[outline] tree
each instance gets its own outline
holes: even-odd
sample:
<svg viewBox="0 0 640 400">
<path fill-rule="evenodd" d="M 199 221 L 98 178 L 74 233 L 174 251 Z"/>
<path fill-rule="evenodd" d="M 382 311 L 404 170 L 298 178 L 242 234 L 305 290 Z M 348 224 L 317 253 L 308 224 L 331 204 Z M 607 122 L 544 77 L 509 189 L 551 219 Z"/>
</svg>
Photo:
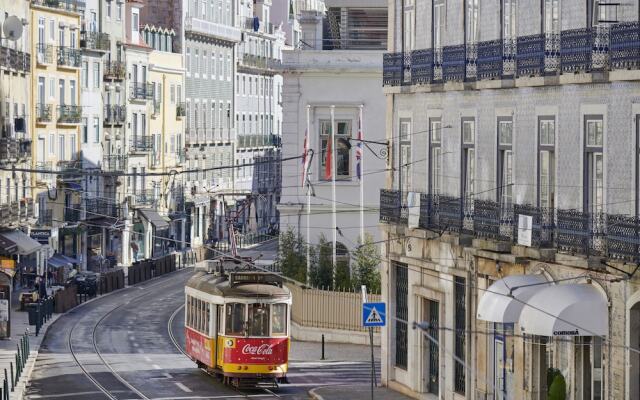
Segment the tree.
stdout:
<svg viewBox="0 0 640 400">
<path fill-rule="evenodd" d="M 554 377 L 552 382 L 549 388 L 548 395 L 549 400 L 566 400 L 566 383 L 565 379 L 562 374 L 558 370 L 558 373 Z"/>
<path fill-rule="evenodd" d="M 355 264 L 354 271 L 354 281 L 356 288 L 362 285 L 366 285 L 370 293 L 380 293 L 381 287 L 381 282 L 379 269 L 380 257 L 377 247 L 373 242 L 373 237 L 367 233 L 363 241 L 361 237 L 359 240 L 359 244 L 354 253 L 354 260 Z"/>
<path fill-rule="evenodd" d="M 307 273 L 306 268 L 306 246 L 302 237 L 291 228 L 280 234 L 279 243 L 279 251 L 278 260 L 281 267 L 282 274 L 285 276 L 300 282 L 306 282 L 306 277 Z"/>
<path fill-rule="evenodd" d="M 321 235 L 317 249 L 314 253 L 315 262 L 312 263 L 311 280 L 311 285 L 315 287 L 333 289 L 333 276 L 332 253 L 332 244 L 327 241 L 323 234 Z"/>
</svg>

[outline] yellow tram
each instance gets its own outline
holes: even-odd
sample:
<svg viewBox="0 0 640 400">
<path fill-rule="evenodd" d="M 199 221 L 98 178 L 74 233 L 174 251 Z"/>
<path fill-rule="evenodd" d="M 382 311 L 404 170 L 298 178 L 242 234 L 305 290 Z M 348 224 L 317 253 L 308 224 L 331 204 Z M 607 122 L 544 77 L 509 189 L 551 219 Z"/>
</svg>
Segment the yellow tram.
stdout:
<svg viewBox="0 0 640 400">
<path fill-rule="evenodd" d="M 275 384 L 286 379 L 288 364 L 291 293 L 283 284 L 281 277 L 272 273 L 259 271 L 251 267 L 242 266 L 232 259 L 210 261 L 209 271 L 199 271 L 187 282 L 185 290 L 185 325 L 186 351 L 199 367 L 211 373 L 222 376 L 225 383 L 240 386 Z"/>
</svg>

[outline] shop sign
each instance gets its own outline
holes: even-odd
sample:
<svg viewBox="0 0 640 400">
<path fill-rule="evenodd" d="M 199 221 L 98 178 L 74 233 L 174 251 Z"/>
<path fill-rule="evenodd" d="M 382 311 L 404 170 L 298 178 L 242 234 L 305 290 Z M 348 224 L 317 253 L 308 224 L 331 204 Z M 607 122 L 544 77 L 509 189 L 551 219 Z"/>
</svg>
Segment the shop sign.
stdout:
<svg viewBox="0 0 640 400">
<path fill-rule="evenodd" d="M 52 236 L 51 229 L 31 229 L 30 233 L 30 237 L 35 240 L 42 244 L 48 244 L 49 240 Z"/>
</svg>

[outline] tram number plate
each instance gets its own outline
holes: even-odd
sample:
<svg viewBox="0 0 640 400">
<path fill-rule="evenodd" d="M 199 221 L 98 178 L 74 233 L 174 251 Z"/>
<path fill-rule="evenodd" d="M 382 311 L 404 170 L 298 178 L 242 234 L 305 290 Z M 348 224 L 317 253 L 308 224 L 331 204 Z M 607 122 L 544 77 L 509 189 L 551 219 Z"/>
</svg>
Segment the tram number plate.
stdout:
<svg viewBox="0 0 640 400">
<path fill-rule="evenodd" d="M 231 346 L 225 344 L 225 362 L 235 364 L 283 364 L 287 362 L 288 356 L 288 347 L 287 338 L 266 338 L 262 339 L 256 338 L 234 338 Z"/>
</svg>

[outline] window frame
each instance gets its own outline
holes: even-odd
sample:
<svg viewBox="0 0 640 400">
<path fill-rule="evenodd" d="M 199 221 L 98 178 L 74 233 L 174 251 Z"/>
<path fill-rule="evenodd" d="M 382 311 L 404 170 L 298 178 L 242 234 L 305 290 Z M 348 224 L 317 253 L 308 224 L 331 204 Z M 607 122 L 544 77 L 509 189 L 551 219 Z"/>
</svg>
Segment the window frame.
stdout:
<svg viewBox="0 0 640 400">
<path fill-rule="evenodd" d="M 604 115 L 600 114 L 596 115 L 584 115 L 584 148 L 583 177 L 583 211 L 589 213 L 593 213 L 594 209 L 599 208 L 598 212 L 604 212 L 605 195 L 606 196 L 604 184 L 606 173 L 606 166 L 604 158 L 604 147 L 605 133 Z M 599 190 L 592 185 L 592 181 L 597 173 L 597 171 L 592 171 L 592 167 L 591 163 L 598 164 L 594 157 L 600 158 L 602 168 L 601 172 L 602 176 L 601 180 L 600 195 L 601 199 L 598 208 L 598 203 L 593 203 L 598 200 L 593 198 L 593 191 Z M 589 144 L 589 122 L 600 122 L 601 126 L 601 140 L 599 144 L 597 141 L 597 131 L 595 136 L 596 144 Z"/>
<path fill-rule="evenodd" d="M 348 142 L 353 136 L 353 120 L 348 118 L 334 119 L 335 139 L 336 150 L 332 148 L 333 153 L 336 157 L 335 164 L 337 170 L 339 170 L 339 165 L 337 157 L 339 149 L 340 138 Z M 321 156 L 319 160 L 319 166 L 321 173 L 318 178 L 319 181 L 330 181 L 331 179 L 325 179 L 324 174 L 327 146 L 328 142 L 331 137 L 331 130 L 327 131 L 327 135 L 323 133 L 323 127 L 325 123 L 331 126 L 331 119 L 323 119 L 318 119 L 319 135 L 319 142 L 321 150 Z M 352 157 L 352 151 L 348 146 L 346 147 L 348 154 L 348 170 L 347 174 L 338 174 L 337 171 L 333 171 L 336 181 L 350 181 L 352 177 L 353 162 Z M 339 133 L 339 124 L 343 124 L 347 123 L 347 130 L 348 134 L 343 134 Z"/>
<path fill-rule="evenodd" d="M 513 121 L 513 117 L 498 117 L 496 121 L 497 129 L 496 139 L 497 141 L 496 174 L 496 198 L 501 207 L 505 206 L 508 208 L 513 205 L 513 194 L 514 170 L 513 138 L 514 136 Z M 509 143 L 502 141 L 502 127 L 505 125 L 510 125 L 510 138 Z M 510 176 L 507 177 L 505 167 L 510 168 Z M 509 191 L 506 185 L 510 183 Z M 507 183 L 507 178 L 511 181 Z"/>
<path fill-rule="evenodd" d="M 537 143 L 538 147 L 537 156 L 537 203 L 538 207 L 553 209 L 555 206 L 555 196 L 556 192 L 555 188 L 556 174 L 556 161 L 555 149 L 556 127 L 556 120 L 555 116 L 538 116 Z M 550 154 L 549 162 L 550 162 L 548 177 L 549 185 L 549 205 L 542 204 L 542 191 L 543 187 L 542 178 L 542 172 L 543 168 L 542 163 L 542 152 L 546 152 Z M 546 143 L 542 143 L 542 124 L 551 121 L 553 124 L 553 141 L 547 141 Z"/>
<path fill-rule="evenodd" d="M 439 195 L 442 191 L 442 117 L 433 117 L 429 119 L 429 152 L 428 156 L 429 162 L 429 194 L 433 195 Z M 434 166 L 436 161 L 438 162 L 438 167 Z M 438 135 L 436 140 L 435 135 Z"/>
<path fill-rule="evenodd" d="M 460 196 L 463 202 L 467 202 L 467 196 L 472 202 L 475 196 L 475 187 L 476 163 L 475 140 L 477 132 L 476 129 L 476 117 L 461 117 L 461 163 Z M 472 141 L 465 140 L 465 126 L 470 123 L 472 126 Z M 469 181 L 469 172 L 473 173 L 472 174 Z M 471 187 L 471 191 L 469 194 L 469 187 Z M 467 171 L 470 167 L 471 171 Z"/>
</svg>

